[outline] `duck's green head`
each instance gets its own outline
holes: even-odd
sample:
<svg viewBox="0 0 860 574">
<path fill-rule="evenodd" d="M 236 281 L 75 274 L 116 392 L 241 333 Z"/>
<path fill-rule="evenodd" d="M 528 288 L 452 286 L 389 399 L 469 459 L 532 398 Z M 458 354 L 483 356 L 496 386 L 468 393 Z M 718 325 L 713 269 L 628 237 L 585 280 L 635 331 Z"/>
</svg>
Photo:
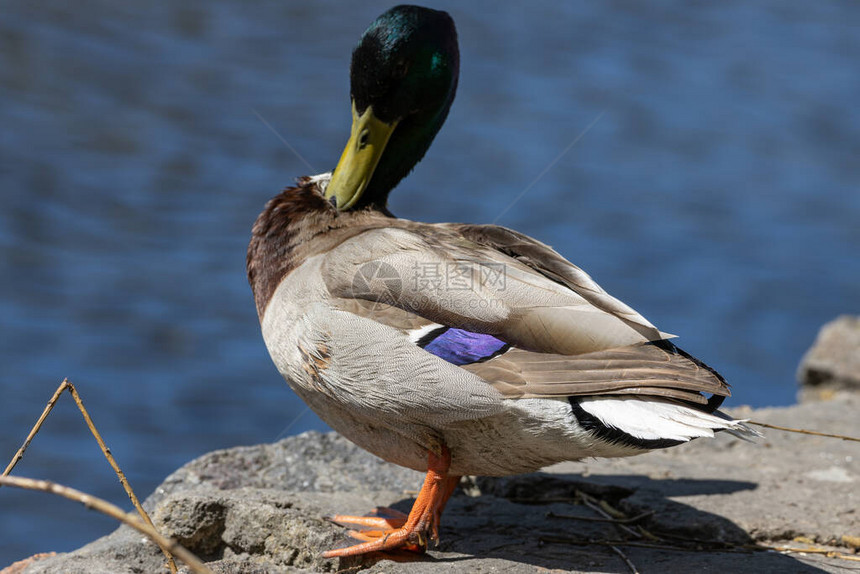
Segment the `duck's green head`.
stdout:
<svg viewBox="0 0 860 574">
<path fill-rule="evenodd" d="M 351 135 L 324 195 L 340 211 L 370 206 L 384 208 L 389 192 L 422 158 L 445 119 L 455 95 L 459 69 L 459 54 L 454 23 L 447 13 L 420 7 L 403 5 L 392 8 L 377 18 L 365 32 L 352 55 L 351 72 L 352 126 Z"/>
</svg>

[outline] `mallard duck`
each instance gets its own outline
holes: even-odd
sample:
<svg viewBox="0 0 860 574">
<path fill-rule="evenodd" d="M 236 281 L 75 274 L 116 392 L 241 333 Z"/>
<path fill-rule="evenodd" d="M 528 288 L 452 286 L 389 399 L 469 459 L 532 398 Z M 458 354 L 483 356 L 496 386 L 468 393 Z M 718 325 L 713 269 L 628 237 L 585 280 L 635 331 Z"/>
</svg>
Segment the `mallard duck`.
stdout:
<svg viewBox="0 0 860 574">
<path fill-rule="evenodd" d="M 351 56 L 352 132 L 333 173 L 304 178 L 269 201 L 254 225 L 246 263 L 266 346 L 274 363 L 289 385 L 328 425 L 358 445 L 389 462 L 428 473 L 410 514 L 361 517 L 334 516 L 336 523 L 370 529 L 352 533 L 364 543 L 325 553 L 332 558 L 405 548 L 419 551 L 438 538 L 439 517 L 462 475 L 501 476 L 535 471 L 554 463 L 593 457 L 621 457 L 676 445 L 723 430 L 747 436 L 755 432 L 716 410 L 731 391 L 719 373 L 680 349 L 638 312 L 605 292 L 590 276 L 545 244 L 513 230 L 493 225 L 429 224 L 396 218 L 386 207 L 388 194 L 424 156 L 450 109 L 458 83 L 459 57 L 456 28 L 448 13 L 414 6 L 398 6 L 382 14 L 365 32 Z"/>
</svg>

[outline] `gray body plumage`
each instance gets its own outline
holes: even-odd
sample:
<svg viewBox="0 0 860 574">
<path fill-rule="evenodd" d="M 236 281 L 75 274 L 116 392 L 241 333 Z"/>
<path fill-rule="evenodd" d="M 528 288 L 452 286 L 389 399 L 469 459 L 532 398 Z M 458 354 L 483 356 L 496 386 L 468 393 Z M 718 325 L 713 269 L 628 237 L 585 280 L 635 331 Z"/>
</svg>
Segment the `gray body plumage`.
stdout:
<svg viewBox="0 0 860 574">
<path fill-rule="evenodd" d="M 452 455 L 450 474 L 505 475 L 532 471 L 560 461 L 639 454 L 648 440 L 681 442 L 719 430 L 748 431 L 741 423 L 710 414 L 704 394 L 729 395 L 727 384 L 712 370 L 664 341 L 668 337 L 635 311 L 606 293 L 586 274 L 545 245 L 501 227 L 415 223 L 372 211 L 340 213 L 318 200 L 327 180 L 324 176 L 308 180 L 272 201 L 258 221 L 249 253 L 249 277 L 255 291 L 264 339 L 273 361 L 295 392 L 331 427 L 380 458 L 417 470 L 426 470 L 426 453 L 446 444 Z M 431 331 L 436 324 L 491 335 L 510 345 L 503 354 L 460 367 L 416 345 L 416 335 Z M 431 287 L 417 280 L 418 269 L 455 269 L 463 280 L 459 288 Z M 633 441 L 617 440 L 584 427 L 571 406 L 571 396 L 596 423 L 632 436 Z M 300 211 L 307 212 L 280 225 L 274 220 Z M 272 256 L 290 261 L 273 272 Z"/>
</svg>

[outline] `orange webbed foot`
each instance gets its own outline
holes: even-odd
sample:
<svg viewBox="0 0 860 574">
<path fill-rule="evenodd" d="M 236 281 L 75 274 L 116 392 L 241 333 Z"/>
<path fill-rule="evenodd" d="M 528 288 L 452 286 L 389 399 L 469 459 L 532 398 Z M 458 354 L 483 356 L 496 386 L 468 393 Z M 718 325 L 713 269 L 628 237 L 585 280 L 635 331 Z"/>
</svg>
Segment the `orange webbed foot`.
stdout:
<svg viewBox="0 0 860 574">
<path fill-rule="evenodd" d="M 424 552 L 429 541 L 438 541 L 439 520 L 444 507 L 459 481 L 459 477 L 448 476 L 447 471 L 450 466 L 450 451 L 443 445 L 440 456 L 430 452 L 428 456 L 428 471 L 423 485 L 409 514 L 404 515 L 398 511 L 387 508 L 377 508 L 372 516 L 359 517 L 342 515 L 333 516 L 329 519 L 341 525 L 368 529 L 364 530 L 350 531 L 350 535 L 366 542 L 345 548 L 330 550 L 323 553 L 323 557 L 330 558 L 354 556 L 375 552 L 389 552 L 397 550 L 408 550 L 414 552 Z"/>
<path fill-rule="evenodd" d="M 356 527 L 365 529 L 391 530 L 400 528 L 404 526 L 408 519 L 408 515 L 392 508 L 384 507 L 377 507 L 369 515 L 363 516 L 337 515 L 327 517 L 328 520 L 344 527 Z"/>
</svg>

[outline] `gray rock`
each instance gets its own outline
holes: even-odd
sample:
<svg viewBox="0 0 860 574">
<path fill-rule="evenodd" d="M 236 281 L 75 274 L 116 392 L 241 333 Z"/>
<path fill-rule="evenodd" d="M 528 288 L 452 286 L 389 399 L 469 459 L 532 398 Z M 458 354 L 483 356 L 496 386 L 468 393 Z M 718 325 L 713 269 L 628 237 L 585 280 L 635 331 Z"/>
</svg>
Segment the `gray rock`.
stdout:
<svg viewBox="0 0 860 574">
<path fill-rule="evenodd" d="M 797 375 L 798 381 L 802 386 L 799 395 L 801 402 L 813 400 L 827 400 L 836 392 L 844 390 L 860 392 L 860 316 L 843 315 L 823 326 L 820 331 L 814 344 L 802 359 Z"/>
<path fill-rule="evenodd" d="M 322 518 L 333 513 L 362 514 L 380 504 L 407 511 L 422 474 L 384 463 L 334 434 L 307 433 L 272 444 L 212 452 L 186 465 L 168 477 L 146 502 L 157 527 L 206 560 L 213 573 L 236 574 L 354 571 L 361 568 L 370 573 L 481 572 L 521 573 L 552 569 L 576 572 L 626 572 L 626 558 L 642 573 L 689 572 L 840 572 L 852 563 L 838 558 L 746 550 L 743 546 L 757 544 L 803 546 L 795 537 L 848 555 L 854 552 L 841 537 L 860 533 L 860 449 L 856 443 L 769 430 L 766 438 L 754 444 L 723 436 L 633 458 L 560 464 L 542 473 L 497 479 L 481 478 L 464 481 L 464 490 L 454 495 L 444 515 L 440 545 L 416 561 L 402 563 L 383 559 L 323 560 L 320 551 L 349 543 L 344 531 Z M 43 559 L 28 566 L 24 573 L 165 573 L 159 548 L 123 526 L 114 533 L 71 553 Z M 846 394 L 833 401 L 754 411 L 736 411 L 733 415 L 773 424 L 860 435 L 860 396 Z M 631 516 L 652 513 L 631 526 L 635 535 L 606 522 L 593 522 L 599 515 L 582 501 L 587 496 Z M 640 533 L 639 525 L 659 541 Z"/>
</svg>

